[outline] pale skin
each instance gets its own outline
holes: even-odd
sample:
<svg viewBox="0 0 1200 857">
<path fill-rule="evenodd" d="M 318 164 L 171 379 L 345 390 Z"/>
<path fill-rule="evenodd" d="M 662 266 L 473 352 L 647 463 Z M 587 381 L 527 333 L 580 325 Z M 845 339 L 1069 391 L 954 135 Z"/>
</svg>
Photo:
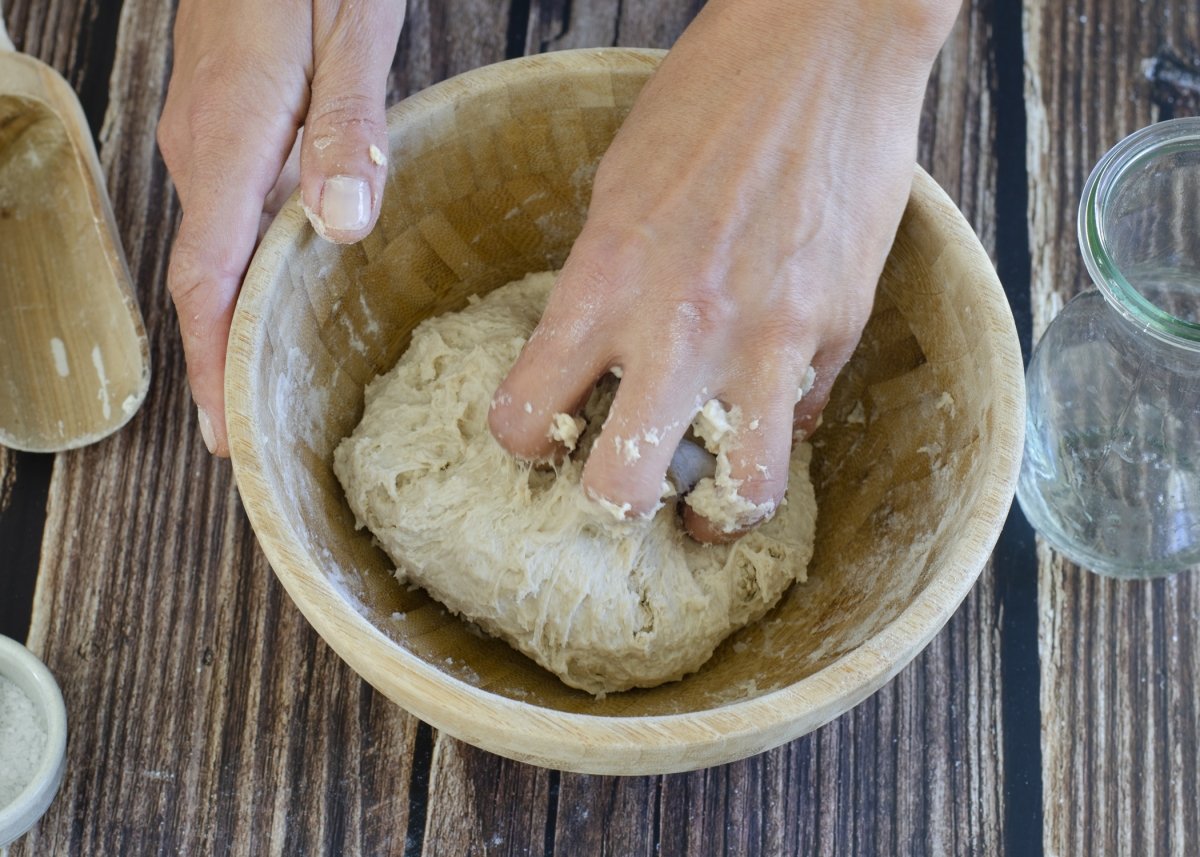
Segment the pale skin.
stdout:
<svg viewBox="0 0 1200 857">
<path fill-rule="evenodd" d="M 576 411 L 598 378 L 617 366 L 623 377 L 609 421 L 584 470 L 584 490 L 638 516 L 655 508 L 672 453 L 700 404 L 711 397 L 742 410 L 745 425 L 729 454 L 739 493 L 754 505 L 778 503 L 784 495 L 791 444 L 814 429 L 835 379 L 858 341 L 911 186 L 921 104 L 929 70 L 956 16 L 958 0 L 710 0 L 647 85 L 597 172 L 587 223 L 564 266 L 541 324 L 498 391 L 489 419 L 493 434 L 512 454 L 535 461 L 562 454 L 547 433 L 554 413 Z M 403 18 L 403 0 L 292 0 L 256 5 L 229 0 L 181 0 L 175 31 L 175 64 L 158 138 L 185 211 L 168 272 L 205 442 L 219 456 L 228 452 L 223 403 L 224 358 L 233 307 L 260 228 L 297 181 L 315 227 L 330 240 L 348 244 L 368 235 L 378 215 L 386 169 L 370 157 L 371 145 L 385 153 L 384 88 Z M 687 509 L 684 524 L 702 542 L 734 537 Z M 662 437 L 658 444 L 641 443 L 636 461 L 620 453 L 613 439 L 644 436 L 647 430 Z M 797 404 L 797 391 L 809 364 L 816 370 L 816 386 Z"/>
</svg>

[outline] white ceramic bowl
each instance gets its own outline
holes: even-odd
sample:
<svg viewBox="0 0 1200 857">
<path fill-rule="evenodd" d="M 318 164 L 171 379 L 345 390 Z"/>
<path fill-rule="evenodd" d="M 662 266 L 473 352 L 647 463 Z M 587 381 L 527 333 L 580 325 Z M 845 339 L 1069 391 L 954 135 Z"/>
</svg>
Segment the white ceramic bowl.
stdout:
<svg viewBox="0 0 1200 857">
<path fill-rule="evenodd" d="M 43 719 L 46 731 L 46 742 L 41 760 L 28 784 L 12 803 L 0 808 L 0 849 L 28 831 L 48 809 L 59 789 L 65 772 L 65 758 L 67 731 L 66 709 L 60 689 L 52 674 L 40 660 L 21 644 L 5 636 L 0 636 L 0 675 L 12 682 L 28 696 Z"/>
</svg>

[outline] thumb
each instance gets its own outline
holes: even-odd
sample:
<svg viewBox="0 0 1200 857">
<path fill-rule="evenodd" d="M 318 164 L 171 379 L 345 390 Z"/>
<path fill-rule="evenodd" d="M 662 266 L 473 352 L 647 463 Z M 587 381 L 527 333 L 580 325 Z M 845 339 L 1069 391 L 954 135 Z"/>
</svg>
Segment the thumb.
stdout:
<svg viewBox="0 0 1200 857">
<path fill-rule="evenodd" d="M 301 156 L 300 183 L 304 207 L 315 230 L 324 238 L 340 243 L 354 243 L 370 233 L 378 214 L 386 172 L 387 133 L 384 112 L 387 78 L 404 16 L 403 0 L 367 0 L 357 3 L 318 3 L 314 13 L 314 66 L 311 101 L 306 121 Z"/>
</svg>

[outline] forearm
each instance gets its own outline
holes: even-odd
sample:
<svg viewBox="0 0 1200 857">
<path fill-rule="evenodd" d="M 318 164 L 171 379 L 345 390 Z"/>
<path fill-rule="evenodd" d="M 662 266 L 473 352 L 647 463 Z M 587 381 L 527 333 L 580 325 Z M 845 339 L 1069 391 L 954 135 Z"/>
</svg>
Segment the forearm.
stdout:
<svg viewBox="0 0 1200 857">
<path fill-rule="evenodd" d="M 872 85 L 882 88 L 906 85 L 909 79 L 918 79 L 923 90 L 925 77 L 956 19 L 962 0 L 847 0 L 832 3 L 827 0 L 710 0 L 677 45 L 686 50 L 692 41 L 704 41 L 711 74 L 750 76 L 765 84 L 783 85 L 800 82 L 799 77 L 822 65 L 846 74 L 857 68 L 863 76 L 876 75 Z"/>
</svg>

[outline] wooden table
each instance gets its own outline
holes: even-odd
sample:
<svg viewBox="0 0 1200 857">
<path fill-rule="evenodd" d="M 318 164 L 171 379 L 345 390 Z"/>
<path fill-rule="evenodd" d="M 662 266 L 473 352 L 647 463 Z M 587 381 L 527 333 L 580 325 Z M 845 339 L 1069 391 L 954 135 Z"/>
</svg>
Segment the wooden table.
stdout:
<svg viewBox="0 0 1200 857">
<path fill-rule="evenodd" d="M 439 734 L 374 693 L 325 646 L 287 599 L 257 547 L 226 463 L 204 453 L 189 397 L 176 321 L 162 282 L 179 208 L 155 145 L 154 130 L 169 74 L 173 3 L 139 0 L 1 0 L 15 44 L 60 69 L 80 93 L 94 130 L 151 338 L 154 380 L 146 405 L 126 431 L 90 449 L 54 457 L 0 452 L 0 632 L 22 638 L 46 661 L 64 688 L 71 721 L 67 780 L 50 812 L 12 854 L 355 854 L 454 855 L 829 854 L 1192 855 L 1200 853 L 1200 580 L 1194 574 L 1148 583 L 1117 583 L 1083 572 L 1038 545 L 1018 512 L 1012 516 L 988 569 L 952 621 L 917 660 L 869 701 L 810 736 L 746 761 L 690 774 L 618 779 L 546 771 L 501 759 Z M 1026 348 L 1068 297 L 1087 285 L 1074 238 L 1075 208 L 1086 173 L 1102 152 L 1135 127 L 1198 108 L 1200 81 L 1195 72 L 1149 81 L 1141 63 L 1165 47 L 1184 54 L 1200 42 L 1200 5 L 1184 0 L 968 1 L 930 82 L 919 159 L 958 202 L 996 259 Z M 701 4 L 698 0 L 412 0 L 389 87 L 395 100 L 457 72 L 522 53 L 607 44 L 669 46 Z"/>
</svg>

